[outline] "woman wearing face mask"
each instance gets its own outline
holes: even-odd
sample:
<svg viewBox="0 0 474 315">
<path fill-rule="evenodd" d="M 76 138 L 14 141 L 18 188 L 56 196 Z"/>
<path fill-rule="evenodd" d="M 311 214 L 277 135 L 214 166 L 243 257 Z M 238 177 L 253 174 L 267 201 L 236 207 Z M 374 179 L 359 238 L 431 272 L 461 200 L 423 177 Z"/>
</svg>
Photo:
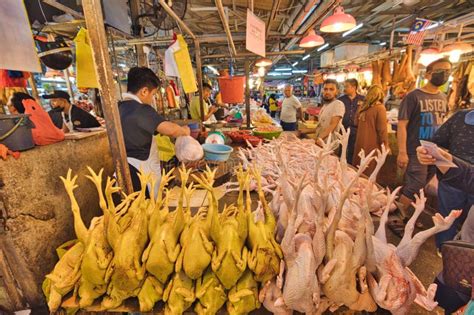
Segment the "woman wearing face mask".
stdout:
<svg viewBox="0 0 474 315">
<path fill-rule="evenodd" d="M 407 211 L 414 199 L 414 194 L 418 194 L 420 189 L 424 188 L 434 174 L 435 168 L 419 164 L 416 154 L 416 149 L 420 144 L 420 140 L 424 140 L 431 141 L 435 132 L 444 121 L 448 111 L 447 96 L 438 89 L 448 81 L 451 71 L 452 65 L 448 59 L 443 58 L 435 61 L 427 66 L 425 77 L 429 82 L 423 87 L 412 91 L 405 96 L 401 103 L 398 118 L 397 138 L 399 153 L 397 159 L 398 166 L 405 171 L 404 178 L 404 183 L 399 201 L 400 219 L 389 223 L 389 227 L 397 234 L 401 234 L 403 230 L 403 223 L 407 218 Z"/>
</svg>

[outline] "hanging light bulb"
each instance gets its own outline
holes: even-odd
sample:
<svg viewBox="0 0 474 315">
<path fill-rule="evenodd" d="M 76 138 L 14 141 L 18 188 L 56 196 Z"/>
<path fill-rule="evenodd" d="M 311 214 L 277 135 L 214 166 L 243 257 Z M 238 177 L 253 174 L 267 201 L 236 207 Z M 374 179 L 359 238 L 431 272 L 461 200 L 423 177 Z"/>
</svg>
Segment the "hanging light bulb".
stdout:
<svg viewBox="0 0 474 315">
<path fill-rule="evenodd" d="M 272 60 L 268 58 L 259 58 L 258 60 L 257 58 L 255 65 L 258 67 L 266 67 L 272 65 Z"/>
<path fill-rule="evenodd" d="M 258 70 L 258 76 L 260 77 L 264 77 L 265 75 L 265 68 L 263 67 L 259 67 Z"/>
<path fill-rule="evenodd" d="M 346 78 L 346 74 L 343 72 L 338 72 L 336 75 L 336 81 L 340 83 L 344 82 Z"/>
<path fill-rule="evenodd" d="M 323 38 L 315 33 L 314 29 L 311 29 L 306 36 L 302 38 L 299 44 L 299 47 L 304 48 L 310 48 L 320 46 L 324 44 L 325 42 Z"/>
<path fill-rule="evenodd" d="M 438 60 L 438 59 L 442 58 L 442 54 L 440 52 L 437 48 L 428 48 L 421 51 L 420 56 L 417 62 L 417 63 L 421 64 L 426 67 L 428 65 L 434 61 Z"/>
<path fill-rule="evenodd" d="M 344 13 L 344 10 L 342 6 L 335 7 L 334 14 L 325 19 L 322 23 L 320 29 L 321 32 L 334 33 L 338 33 L 348 31 L 356 26 L 356 21 L 352 15 Z"/>
<path fill-rule="evenodd" d="M 464 54 L 469 53 L 473 51 L 472 45 L 468 43 L 466 43 L 462 41 L 458 41 L 454 43 L 447 46 L 443 48 L 442 53 L 444 55 L 449 56 L 449 60 L 452 62 L 457 62 L 459 61 L 462 54 Z"/>
</svg>

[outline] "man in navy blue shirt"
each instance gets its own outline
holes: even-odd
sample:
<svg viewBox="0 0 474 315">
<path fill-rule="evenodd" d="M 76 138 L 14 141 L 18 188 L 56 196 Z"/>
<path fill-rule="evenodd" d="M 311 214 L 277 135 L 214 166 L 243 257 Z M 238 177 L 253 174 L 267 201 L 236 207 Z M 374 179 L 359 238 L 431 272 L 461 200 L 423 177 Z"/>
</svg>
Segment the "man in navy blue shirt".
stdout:
<svg viewBox="0 0 474 315">
<path fill-rule="evenodd" d="M 345 107 L 345 113 L 343 118 L 342 123 L 345 129 L 350 128 L 350 134 L 347 151 L 347 162 L 351 164 L 356 138 L 357 131 L 357 127 L 354 120 L 356 115 L 357 110 L 362 104 L 364 100 L 363 96 L 357 93 L 358 85 L 358 81 L 355 79 L 347 79 L 345 82 L 344 95 L 338 99 L 343 102 Z"/>
</svg>

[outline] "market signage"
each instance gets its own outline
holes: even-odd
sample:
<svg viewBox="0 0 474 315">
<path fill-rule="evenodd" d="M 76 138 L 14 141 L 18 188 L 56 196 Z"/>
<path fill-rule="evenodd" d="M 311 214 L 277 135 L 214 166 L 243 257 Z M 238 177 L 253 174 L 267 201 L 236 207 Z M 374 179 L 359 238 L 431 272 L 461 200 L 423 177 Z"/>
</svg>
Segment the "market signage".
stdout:
<svg viewBox="0 0 474 315">
<path fill-rule="evenodd" d="M 31 72 L 41 72 L 41 68 L 34 42 L 25 6 L 22 0 L 0 0 L 0 41 L 2 48 L 0 62 L 0 69 L 4 69 Z"/>
<path fill-rule="evenodd" d="M 252 10 L 247 9 L 246 37 L 246 49 L 260 56 L 265 57 L 265 22 L 263 21 L 251 11 Z"/>
</svg>

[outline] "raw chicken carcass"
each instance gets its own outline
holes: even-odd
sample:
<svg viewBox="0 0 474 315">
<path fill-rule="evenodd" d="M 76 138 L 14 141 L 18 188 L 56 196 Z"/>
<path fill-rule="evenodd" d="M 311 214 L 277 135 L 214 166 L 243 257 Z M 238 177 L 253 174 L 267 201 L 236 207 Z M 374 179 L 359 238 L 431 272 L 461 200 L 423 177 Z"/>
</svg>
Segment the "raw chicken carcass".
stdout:
<svg viewBox="0 0 474 315">
<path fill-rule="evenodd" d="M 390 311 L 394 314 L 404 315 L 409 313 L 411 306 L 415 302 L 429 311 L 433 310 L 438 303 L 433 300 L 436 290 L 436 284 L 431 284 L 427 291 L 408 267 L 415 258 L 422 244 L 430 237 L 437 233 L 448 229 L 453 223 L 456 218 L 460 216 L 461 210 L 453 210 L 447 217 L 443 218 L 438 213 L 433 217 L 434 227 L 418 233 L 412 237 L 416 221 L 419 216 L 424 209 L 426 198 L 421 190 L 420 197 L 416 196 L 416 202 L 412 205 L 415 207 L 415 211 L 406 226 L 404 236 L 397 247 L 387 242 L 385 231 L 385 226 L 388 219 L 389 206 L 387 205 L 381 218 L 379 227 L 372 239 L 375 257 L 376 271 L 374 277 L 369 274 L 368 280 L 370 292 L 378 305 Z M 387 191 L 389 203 L 395 200 L 398 189 L 391 194 Z"/>
</svg>

